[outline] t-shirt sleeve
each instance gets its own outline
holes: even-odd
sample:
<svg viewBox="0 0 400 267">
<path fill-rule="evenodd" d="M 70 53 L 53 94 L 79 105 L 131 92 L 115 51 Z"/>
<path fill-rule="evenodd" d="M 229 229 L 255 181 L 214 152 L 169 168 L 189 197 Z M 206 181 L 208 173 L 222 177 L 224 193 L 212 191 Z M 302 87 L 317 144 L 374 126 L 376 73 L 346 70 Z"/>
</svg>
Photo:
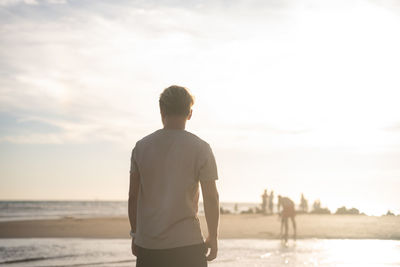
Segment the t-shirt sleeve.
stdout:
<svg viewBox="0 0 400 267">
<path fill-rule="evenodd" d="M 199 163 L 198 179 L 199 181 L 216 180 L 218 179 L 217 167 L 215 158 L 211 148 L 207 143 L 203 148 L 201 152 L 201 154 L 199 158 L 200 164 Z"/>
</svg>

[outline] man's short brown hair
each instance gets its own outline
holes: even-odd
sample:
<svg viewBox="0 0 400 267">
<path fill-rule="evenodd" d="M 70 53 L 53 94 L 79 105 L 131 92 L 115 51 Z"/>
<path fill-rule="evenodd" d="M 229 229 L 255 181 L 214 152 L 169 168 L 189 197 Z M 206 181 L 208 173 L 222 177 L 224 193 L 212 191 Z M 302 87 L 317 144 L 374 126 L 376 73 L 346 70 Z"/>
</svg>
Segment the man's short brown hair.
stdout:
<svg viewBox="0 0 400 267">
<path fill-rule="evenodd" d="M 194 103 L 194 98 L 188 90 L 184 87 L 173 85 L 164 90 L 161 94 L 159 99 L 159 103 L 161 112 L 165 115 L 173 115 L 188 116 L 192 107 Z"/>
</svg>

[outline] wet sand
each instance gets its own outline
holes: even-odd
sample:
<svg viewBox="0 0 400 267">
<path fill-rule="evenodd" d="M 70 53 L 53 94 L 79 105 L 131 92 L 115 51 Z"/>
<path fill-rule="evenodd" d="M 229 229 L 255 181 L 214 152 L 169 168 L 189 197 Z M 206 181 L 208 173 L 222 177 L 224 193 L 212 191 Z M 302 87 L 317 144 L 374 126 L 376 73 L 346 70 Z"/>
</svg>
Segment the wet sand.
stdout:
<svg viewBox="0 0 400 267">
<path fill-rule="evenodd" d="M 0 222 L 0 238 L 49 238 L 56 237 L 99 238 L 129 238 L 129 233 L 130 227 L 127 217 L 108 217 L 106 218 L 68 218 L 49 220 L 15 221 L 11 222 Z M 378 217 L 343 215 L 298 215 L 296 218 L 298 231 L 297 235 L 298 239 L 311 238 L 336 239 L 389 239 L 400 240 L 400 216 L 390 216 Z M 245 239 L 249 238 L 264 239 L 279 239 L 280 223 L 277 215 L 272 216 L 254 215 L 221 215 L 220 228 L 220 238 L 234 238 Z M 206 225 L 205 218 L 201 215 L 200 220 L 204 234 L 206 232 Z M 289 232 L 292 233 L 292 227 Z"/>
</svg>

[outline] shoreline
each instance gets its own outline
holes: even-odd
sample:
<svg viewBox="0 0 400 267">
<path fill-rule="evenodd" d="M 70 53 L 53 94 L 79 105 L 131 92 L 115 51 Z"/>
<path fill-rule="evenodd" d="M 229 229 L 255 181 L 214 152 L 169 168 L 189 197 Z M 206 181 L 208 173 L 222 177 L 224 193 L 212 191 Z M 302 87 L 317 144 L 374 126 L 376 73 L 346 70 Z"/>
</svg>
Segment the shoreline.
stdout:
<svg viewBox="0 0 400 267">
<path fill-rule="evenodd" d="M 129 238 L 129 222 L 127 217 L 106 217 L 84 218 L 69 218 L 53 219 L 10 221 L 0 222 L 0 238 L 113 238 Z M 400 216 L 386 216 L 380 217 L 356 215 L 296 215 L 297 231 L 297 239 L 309 239 L 313 238 L 322 239 L 367 239 L 400 240 Z M 270 216 L 266 216 L 258 214 L 244 215 L 228 215 L 220 215 L 220 239 L 280 239 L 280 222 L 277 215 Z M 205 216 L 199 216 L 202 232 L 205 237 L 207 234 Z M 289 220 L 289 234 L 292 238 L 292 227 Z"/>
</svg>

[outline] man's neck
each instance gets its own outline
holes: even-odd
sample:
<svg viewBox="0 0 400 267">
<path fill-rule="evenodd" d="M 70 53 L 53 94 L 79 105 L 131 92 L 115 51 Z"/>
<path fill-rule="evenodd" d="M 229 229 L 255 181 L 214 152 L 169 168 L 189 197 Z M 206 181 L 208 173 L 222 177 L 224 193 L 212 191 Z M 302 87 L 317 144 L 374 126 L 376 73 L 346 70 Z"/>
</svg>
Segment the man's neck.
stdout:
<svg viewBox="0 0 400 267">
<path fill-rule="evenodd" d="M 169 124 L 167 127 L 165 124 L 163 129 L 168 130 L 185 130 L 185 127 L 184 126 L 182 127 L 175 126 L 177 127 L 173 126 L 169 126 Z"/>
<path fill-rule="evenodd" d="M 181 120 L 183 119 L 179 118 L 170 117 L 164 121 L 164 129 L 171 130 L 185 130 L 186 122 L 186 120 Z"/>
</svg>

